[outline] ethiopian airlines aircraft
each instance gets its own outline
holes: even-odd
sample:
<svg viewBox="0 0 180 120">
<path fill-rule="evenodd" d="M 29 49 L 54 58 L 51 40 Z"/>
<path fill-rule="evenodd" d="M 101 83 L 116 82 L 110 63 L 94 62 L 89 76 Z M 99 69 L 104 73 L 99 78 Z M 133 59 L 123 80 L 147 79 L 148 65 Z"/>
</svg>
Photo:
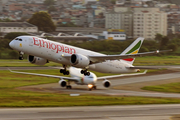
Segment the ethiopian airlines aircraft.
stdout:
<svg viewBox="0 0 180 120">
<path fill-rule="evenodd" d="M 96 89 L 96 84 L 97 80 L 104 79 L 103 83 L 102 81 L 103 86 L 107 88 L 110 87 L 111 83 L 109 80 L 106 79 L 119 77 L 126 76 L 130 76 L 146 74 L 147 71 L 145 71 L 142 73 L 126 74 L 116 75 L 108 76 L 98 77 L 93 73 L 91 71 L 89 76 L 86 76 L 80 73 L 81 69 L 73 67 L 70 67 L 69 69 L 70 75 L 71 77 L 60 76 L 44 74 L 31 73 L 25 72 L 14 71 L 10 70 L 11 72 L 16 73 L 32 75 L 34 75 L 48 77 L 58 78 L 60 79 L 59 84 L 62 87 L 67 87 L 65 88 L 70 89 L 72 88 L 70 84 L 70 82 L 74 82 L 78 85 L 88 85 L 89 90 Z"/>
<path fill-rule="evenodd" d="M 131 45 L 120 54 L 118 55 L 107 55 L 96 52 L 91 51 L 57 42 L 51 41 L 46 39 L 40 38 L 33 36 L 20 36 L 12 40 L 9 44 L 12 49 L 19 51 L 20 55 L 19 59 L 21 60 L 23 59 L 23 55 L 24 53 L 28 54 L 28 58 L 29 62 L 38 65 L 43 65 L 49 62 L 50 61 L 56 62 L 62 64 L 64 69 L 60 69 L 60 72 L 64 74 L 64 75 L 69 74 L 69 71 L 65 68 L 68 66 L 73 66 L 79 68 L 81 68 L 81 74 L 87 75 L 87 77 L 91 73 L 87 71 L 88 69 L 104 73 L 127 73 L 138 72 L 140 68 L 132 66 L 135 59 L 135 57 L 146 55 L 155 54 L 159 53 L 160 51 L 147 52 L 143 53 L 138 53 L 139 50 L 143 42 L 144 38 L 141 37 L 136 39 Z"/>
</svg>

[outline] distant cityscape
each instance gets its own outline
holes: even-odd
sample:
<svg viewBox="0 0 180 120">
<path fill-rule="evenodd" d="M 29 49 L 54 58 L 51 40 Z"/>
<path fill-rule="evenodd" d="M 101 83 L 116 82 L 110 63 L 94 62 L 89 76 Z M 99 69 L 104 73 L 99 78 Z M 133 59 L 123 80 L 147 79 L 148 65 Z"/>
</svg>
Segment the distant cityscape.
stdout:
<svg viewBox="0 0 180 120">
<path fill-rule="evenodd" d="M 152 41 L 157 33 L 161 34 L 165 36 L 169 34 L 180 34 L 180 6 L 178 0 L 50 0 L 55 4 L 49 5 L 44 2 L 49 0 L 0 0 L 0 20 L 8 19 L 15 22 L 21 22 L 24 24 L 27 20 L 31 18 L 34 13 L 40 11 L 47 11 L 51 16 L 53 21 L 57 27 L 61 27 L 61 25 L 65 25 L 69 23 L 73 23 L 75 27 L 98 29 L 109 30 L 111 29 L 116 30 L 123 30 L 127 38 L 132 38 L 143 37 Z M 0 32 L 11 32 L 18 28 L 10 29 L 5 24 L 0 24 Z M 36 27 L 32 25 L 31 32 L 38 32 L 37 28 L 33 28 Z M 14 27 L 13 25 L 9 27 Z"/>
</svg>

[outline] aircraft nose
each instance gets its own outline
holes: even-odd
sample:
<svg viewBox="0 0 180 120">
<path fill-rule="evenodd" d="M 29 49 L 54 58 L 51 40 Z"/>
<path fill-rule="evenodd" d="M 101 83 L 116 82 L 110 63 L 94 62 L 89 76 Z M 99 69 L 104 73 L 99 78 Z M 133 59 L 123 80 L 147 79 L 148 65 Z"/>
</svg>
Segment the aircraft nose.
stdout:
<svg viewBox="0 0 180 120">
<path fill-rule="evenodd" d="M 9 44 L 10 47 L 13 48 L 15 43 L 14 44 L 14 40 L 12 40 Z"/>
</svg>

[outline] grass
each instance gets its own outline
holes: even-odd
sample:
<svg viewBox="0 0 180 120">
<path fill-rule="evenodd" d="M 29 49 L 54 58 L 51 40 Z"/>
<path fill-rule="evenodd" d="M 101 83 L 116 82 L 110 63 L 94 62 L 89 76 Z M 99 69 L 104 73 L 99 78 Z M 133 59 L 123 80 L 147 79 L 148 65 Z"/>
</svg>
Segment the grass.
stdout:
<svg viewBox="0 0 180 120">
<path fill-rule="evenodd" d="M 29 63 L 27 59 L 22 60 L 10 59 L 0 59 L 0 67 L 36 67 L 39 65 L 31 64 L 30 61 Z M 51 62 L 42 66 L 55 66 L 53 67 L 57 66 L 61 66 L 61 64 L 53 62 Z"/>
<path fill-rule="evenodd" d="M 138 66 L 148 65 L 146 66 L 151 65 L 180 65 L 180 56 L 147 56 L 145 57 L 137 57 L 135 61 L 134 65 L 140 65 Z M 22 67 L 33 66 L 38 66 L 33 64 L 32 64 L 27 61 L 29 60 L 25 60 L 27 59 L 21 61 L 19 60 L 12 59 L 8 60 L 0 59 L 0 67 L 13 67 L 22 66 L 20 67 L 24 66 Z M 50 63 L 43 65 L 46 66 L 61 66 L 61 64 L 52 62 L 50 60 Z"/>
<path fill-rule="evenodd" d="M 154 86 L 146 86 L 141 89 L 145 90 L 154 91 L 163 92 L 176 93 L 180 93 L 180 83 L 171 83 L 169 84 L 165 84 Z"/>
<path fill-rule="evenodd" d="M 88 94 L 83 94 L 79 96 L 73 96 L 73 97 L 68 94 L 62 94 L 59 90 L 59 93 L 52 93 L 36 92 L 26 91 L 15 89 L 17 87 L 33 85 L 41 84 L 50 83 L 58 82 L 59 80 L 54 78 L 50 78 L 44 77 L 35 76 L 19 74 L 12 73 L 6 70 L 0 72 L 0 107 L 47 107 L 68 106 L 92 106 L 113 105 L 117 105 L 148 104 L 165 104 L 176 103 L 180 103 L 180 99 L 164 98 L 153 98 L 141 97 L 119 96 L 112 96 Z M 58 75 L 59 73 L 55 70 L 26 70 L 26 72 L 33 72 L 47 74 L 51 74 Z"/>
<path fill-rule="evenodd" d="M 10 90 L 6 90 L 0 91 L 5 93 L 7 94 L 1 94 L 0 97 L 1 101 L 0 102 L 0 107 L 56 107 L 61 106 L 59 107 L 70 106 L 93 106 L 112 105 L 121 105 L 148 104 L 165 104 L 176 103 L 180 103 L 180 99 L 160 98 L 155 98 L 135 97 L 130 97 L 114 96 L 94 95 L 90 95 L 70 96 L 68 94 L 42 93 L 36 93 L 24 91 L 14 90 L 8 89 Z"/>
<path fill-rule="evenodd" d="M 27 75 L 19 74 L 12 73 L 6 70 L 2 71 L 0 71 L 0 107 L 44 107 L 71 106 L 91 106 L 112 105 L 119 105 L 140 104 L 161 104 L 180 103 L 180 99 L 166 98 L 153 98 L 141 97 L 119 96 L 113 96 L 97 95 L 93 95 L 83 94 L 79 96 L 73 96 L 73 97 L 68 94 L 61 94 L 61 92 L 57 93 L 48 93 L 36 92 L 26 91 L 15 89 L 17 87 L 34 85 L 50 83 L 58 83 L 59 80 L 55 78 L 42 77 L 36 76 Z M 145 65 L 148 63 L 153 63 L 147 65 L 153 65 L 180 64 L 179 62 L 180 57 L 176 56 L 177 57 L 171 56 L 167 56 L 163 58 L 159 57 L 146 57 L 136 58 L 135 66 L 136 65 Z M 31 66 L 37 66 L 32 64 L 31 64 L 26 60 L 21 61 L 17 60 L 0 60 L 0 67 L 11 66 L 24 66 L 22 67 Z M 46 74 L 59 75 L 59 71 L 60 70 L 57 69 L 53 70 L 24 70 L 25 72 L 29 72 Z M 51 62 L 45 66 L 60 66 L 60 64 Z M 94 73 L 98 76 L 110 75 L 114 75 L 112 74 L 106 74 L 96 72 Z"/>
<path fill-rule="evenodd" d="M 145 57 L 140 57 L 136 58 L 134 65 L 147 65 L 145 66 L 152 65 L 180 65 L 180 56 L 147 56 Z"/>
</svg>

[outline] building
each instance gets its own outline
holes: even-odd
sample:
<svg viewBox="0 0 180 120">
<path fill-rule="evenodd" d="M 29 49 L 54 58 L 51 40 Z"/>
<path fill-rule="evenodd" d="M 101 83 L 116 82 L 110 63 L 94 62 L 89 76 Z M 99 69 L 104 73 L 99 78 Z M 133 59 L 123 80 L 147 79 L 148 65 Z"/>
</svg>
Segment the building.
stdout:
<svg viewBox="0 0 180 120">
<path fill-rule="evenodd" d="M 180 13 L 178 12 L 170 12 L 172 13 L 168 13 L 168 33 L 172 34 L 179 33 L 180 33 Z"/>
<path fill-rule="evenodd" d="M 134 8 L 134 12 L 133 25 L 133 37 L 135 38 L 140 37 L 144 37 L 146 39 L 152 40 L 154 39 L 156 34 L 158 33 L 163 35 L 166 36 L 167 34 L 167 13 L 164 12 L 159 10 L 159 8 Z"/>
<path fill-rule="evenodd" d="M 105 14 L 105 28 L 108 29 L 123 29 L 125 32 L 127 36 L 128 37 L 132 37 L 133 35 L 133 13 L 130 11 L 126 12 L 110 12 Z"/>
<path fill-rule="evenodd" d="M 29 23 L 25 22 L 0 22 L 0 33 L 5 33 L 16 32 L 20 32 L 33 33 L 37 33 L 38 31 L 38 27 Z"/>
<path fill-rule="evenodd" d="M 0 12 L 1 14 L 3 10 L 2 1 L 0 1 Z"/>
<path fill-rule="evenodd" d="M 103 31 L 103 37 L 104 35 L 105 39 L 112 40 L 122 40 L 120 41 L 125 40 L 126 40 L 126 35 L 124 31 L 125 30 L 115 29 L 110 29 L 107 31 Z"/>
</svg>

